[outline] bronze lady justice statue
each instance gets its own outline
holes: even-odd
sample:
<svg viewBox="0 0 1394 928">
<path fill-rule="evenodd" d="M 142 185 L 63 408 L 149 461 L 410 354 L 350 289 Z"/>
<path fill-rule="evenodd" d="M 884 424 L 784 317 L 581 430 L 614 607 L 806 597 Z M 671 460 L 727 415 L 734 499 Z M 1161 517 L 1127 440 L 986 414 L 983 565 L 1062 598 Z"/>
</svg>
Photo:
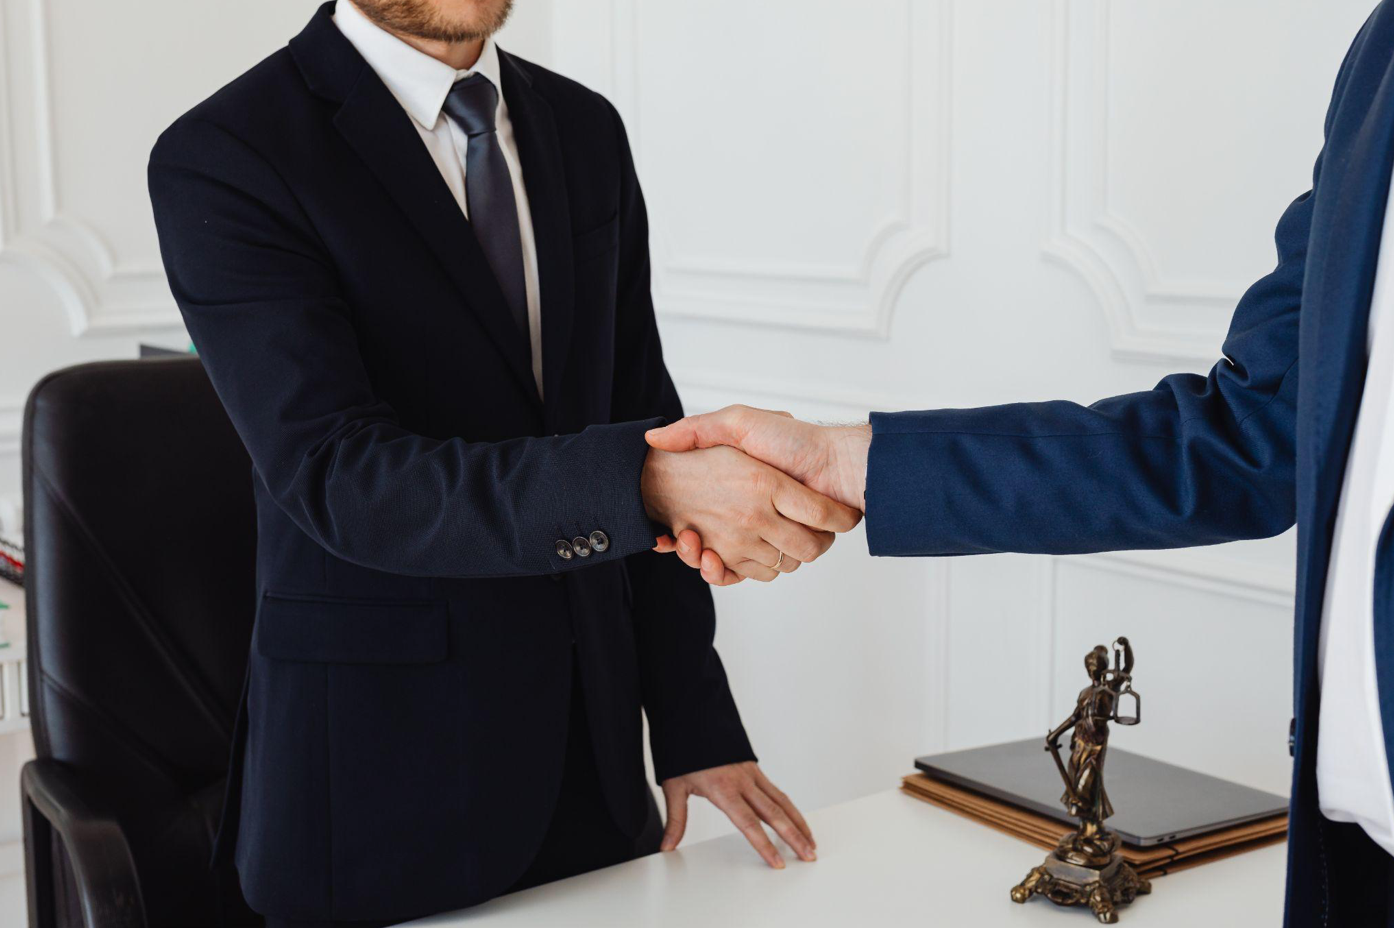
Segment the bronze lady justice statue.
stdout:
<svg viewBox="0 0 1394 928">
<path fill-rule="evenodd" d="M 1034 894 L 1040 894 L 1061 905 L 1088 905 L 1101 923 L 1117 922 L 1116 905 L 1130 902 L 1139 894 L 1150 893 L 1150 883 L 1141 877 L 1122 859 L 1117 835 L 1109 831 L 1102 822 L 1114 813 L 1103 782 L 1110 720 L 1127 726 L 1140 722 L 1140 710 L 1129 716 L 1119 714 L 1120 703 L 1130 696 L 1136 709 L 1140 709 L 1140 698 L 1131 688 L 1132 650 L 1128 639 L 1120 637 L 1114 644 L 1114 666 L 1110 668 L 1108 650 L 1100 644 L 1087 653 L 1084 663 L 1091 683 L 1079 694 L 1074 712 L 1047 736 L 1046 744 L 1066 785 L 1062 800 L 1071 815 L 1081 819 L 1078 829 L 1063 836 L 1052 854 L 1010 893 L 1014 901 L 1024 903 Z M 1061 758 L 1059 738 L 1073 728 L 1068 766 Z"/>
</svg>

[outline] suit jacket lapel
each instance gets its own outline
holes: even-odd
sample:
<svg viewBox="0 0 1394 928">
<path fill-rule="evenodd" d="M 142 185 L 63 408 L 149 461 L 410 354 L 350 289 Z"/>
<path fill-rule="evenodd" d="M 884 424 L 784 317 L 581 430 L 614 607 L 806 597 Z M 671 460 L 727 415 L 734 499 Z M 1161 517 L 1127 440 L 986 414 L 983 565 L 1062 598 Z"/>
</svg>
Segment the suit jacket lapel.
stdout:
<svg viewBox="0 0 1394 928">
<path fill-rule="evenodd" d="M 1303 379 L 1315 392 L 1314 461 L 1318 474 L 1342 475 L 1364 383 L 1369 313 L 1382 237 L 1394 231 L 1383 228 L 1394 160 L 1394 70 L 1387 59 L 1361 62 L 1367 68 L 1374 64 L 1377 70 L 1363 76 L 1366 88 L 1374 88 L 1359 126 L 1351 129 L 1349 148 L 1327 220 L 1315 229 L 1324 255 L 1319 296 L 1312 300 L 1315 311 L 1311 377 Z M 1338 475 L 1328 480 L 1332 507 L 1341 482 Z"/>
<path fill-rule="evenodd" d="M 538 402 L 527 339 L 520 335 L 502 293 L 472 230 L 401 105 L 332 22 L 332 4 L 326 4 L 290 46 L 312 89 L 342 103 L 334 118 L 335 126 L 371 170 L 435 255 L 504 357 L 524 392 Z"/>
<path fill-rule="evenodd" d="M 533 88 L 531 76 L 512 56 L 500 51 L 503 92 L 512 124 L 527 190 L 539 266 L 541 309 L 541 329 L 546 425 L 552 432 L 561 427 L 557 419 L 562 405 L 559 401 L 568 356 L 574 309 L 574 284 L 569 205 L 561 149 L 551 105 Z"/>
</svg>

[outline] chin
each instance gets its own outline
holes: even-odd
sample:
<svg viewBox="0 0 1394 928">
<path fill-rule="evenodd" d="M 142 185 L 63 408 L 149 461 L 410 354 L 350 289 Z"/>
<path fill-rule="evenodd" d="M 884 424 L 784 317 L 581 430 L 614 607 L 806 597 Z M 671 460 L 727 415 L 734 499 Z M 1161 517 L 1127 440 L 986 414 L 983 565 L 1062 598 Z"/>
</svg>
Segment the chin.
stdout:
<svg viewBox="0 0 1394 928">
<path fill-rule="evenodd" d="M 371 19 L 390 30 L 428 40 L 454 42 L 467 41 L 488 37 L 504 25 L 512 8 L 512 0 L 354 0 L 356 6 Z"/>
<path fill-rule="evenodd" d="M 427 0 L 436 10 L 439 21 L 449 29 L 479 37 L 490 35 L 502 27 L 511 10 L 513 0 Z"/>
</svg>

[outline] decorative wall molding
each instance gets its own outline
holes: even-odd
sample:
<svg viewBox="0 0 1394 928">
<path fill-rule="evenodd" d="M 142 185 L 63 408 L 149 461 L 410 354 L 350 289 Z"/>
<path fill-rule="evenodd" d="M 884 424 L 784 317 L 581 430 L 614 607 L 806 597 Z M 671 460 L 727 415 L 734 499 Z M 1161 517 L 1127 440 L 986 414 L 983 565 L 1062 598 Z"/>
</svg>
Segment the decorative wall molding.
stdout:
<svg viewBox="0 0 1394 928">
<path fill-rule="evenodd" d="M 905 34 L 889 38 L 887 47 L 903 55 L 909 83 L 904 103 L 904 135 L 896 141 L 905 166 L 897 214 L 886 219 L 869 237 L 860 252 L 834 265 L 809 262 L 770 263 L 733 256 L 697 255 L 676 253 L 662 227 L 653 230 L 653 291 L 656 308 L 665 315 L 747 325 L 883 338 L 888 336 L 896 300 L 905 282 L 917 268 L 949 252 L 950 125 L 952 89 L 952 0 L 904 0 Z M 645 134 L 638 55 L 641 25 L 640 0 L 611 0 L 614 97 L 624 113 L 636 157 L 642 162 Z M 649 186 L 650 200 L 661 205 L 665 191 Z M 877 140 L 867 140 L 869 151 Z"/>
<path fill-rule="evenodd" d="M 869 412 L 924 408 L 933 408 L 927 397 L 867 389 L 859 385 L 830 381 L 824 378 L 796 379 L 706 368 L 669 368 L 687 407 L 695 411 L 705 411 L 735 403 L 773 408 L 795 407 L 806 415 L 829 421 L 865 421 Z"/>
<path fill-rule="evenodd" d="M 0 79 L 0 185 L 0 260 L 29 267 L 51 286 L 66 313 L 72 334 L 79 336 L 179 327 L 182 323 L 159 266 L 123 263 L 97 230 L 81 216 L 75 204 L 64 202 L 57 172 L 51 76 L 52 52 L 46 0 L 0 0 L 0 37 L 3 41 L 4 67 Z"/>
<path fill-rule="evenodd" d="M 1109 0 L 1052 0 L 1052 35 L 1051 192 L 1048 235 L 1043 253 L 1081 275 L 1103 307 L 1115 356 L 1158 363 L 1217 361 L 1230 313 L 1250 281 L 1166 277 L 1147 242 L 1134 225 L 1112 209 L 1108 193 L 1111 164 L 1108 140 L 1108 113 L 1110 86 Z"/>
<path fill-rule="evenodd" d="M 0 473 L 9 472 L 15 475 L 14 489 L 18 490 L 18 474 L 20 467 L 22 424 L 24 401 L 0 398 Z M 9 481 L 4 481 L 0 486 L 0 534 L 18 540 L 22 523 L 22 497 L 19 492 L 7 493 Z"/>
<path fill-rule="evenodd" d="M 0 398 L 0 457 L 19 454 L 24 404 L 24 399 L 14 399 Z"/>
<path fill-rule="evenodd" d="M 0 60 L 0 255 L 3 255 L 11 237 L 16 220 L 15 191 L 17 186 L 14 159 L 10 150 L 14 145 L 15 134 L 10 102 L 10 89 L 12 82 L 7 63 L 14 30 L 8 22 L 6 3 L 0 0 L 0 48 L 6 51 L 6 57 Z"/>
</svg>

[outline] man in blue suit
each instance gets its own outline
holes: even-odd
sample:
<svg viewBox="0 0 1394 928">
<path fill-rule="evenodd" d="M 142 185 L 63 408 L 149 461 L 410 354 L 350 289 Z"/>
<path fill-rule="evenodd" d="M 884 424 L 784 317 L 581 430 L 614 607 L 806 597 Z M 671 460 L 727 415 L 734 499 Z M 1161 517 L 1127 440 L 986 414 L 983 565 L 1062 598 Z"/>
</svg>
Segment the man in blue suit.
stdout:
<svg viewBox="0 0 1394 928">
<path fill-rule="evenodd" d="M 1394 876 L 1394 807 L 1389 770 L 1394 738 L 1394 474 L 1394 234 L 1385 235 L 1394 155 L 1394 6 L 1385 1 L 1368 19 L 1339 70 L 1311 189 L 1292 202 L 1276 228 L 1277 268 L 1250 288 L 1235 310 L 1221 359 L 1207 375 L 1170 375 L 1149 391 L 1106 399 L 1087 407 L 1067 402 L 1025 403 L 986 408 L 873 414 L 869 426 L 826 428 L 742 406 L 691 418 L 649 435 L 652 444 L 667 451 L 731 444 L 843 502 L 865 508 L 870 553 L 897 557 L 1019 552 L 1060 554 L 1199 545 L 1278 534 L 1296 522 L 1299 542 L 1295 635 L 1295 710 L 1286 922 L 1289 926 L 1375 926 L 1391 924 Z M 739 581 L 742 573 L 710 552 L 682 556 L 715 584 Z M 700 553 L 700 537 L 683 531 L 679 539 Z"/>
</svg>

